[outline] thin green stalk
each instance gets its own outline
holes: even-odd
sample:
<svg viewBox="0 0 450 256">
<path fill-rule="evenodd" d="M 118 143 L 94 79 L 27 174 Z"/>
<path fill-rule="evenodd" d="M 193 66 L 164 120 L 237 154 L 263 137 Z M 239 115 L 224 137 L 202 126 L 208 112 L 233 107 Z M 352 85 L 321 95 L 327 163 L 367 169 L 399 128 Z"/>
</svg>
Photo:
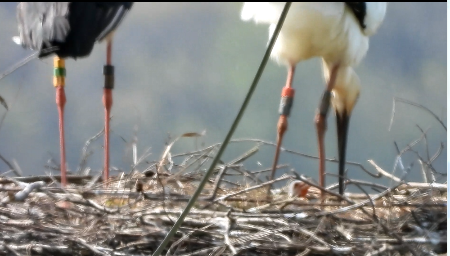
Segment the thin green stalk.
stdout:
<svg viewBox="0 0 450 256">
<path fill-rule="evenodd" d="M 209 177 L 226 148 L 231 138 L 241 119 L 262 74 L 270 56 L 273 47 L 279 34 L 291 4 L 291 2 L 287 2 L 284 8 L 271 39 L 262 61 L 257 72 L 250 88 L 238 114 L 233 123 L 229 131 L 216 156 L 213 160 L 210 167 L 198 186 L 197 190 L 194 193 L 185 208 L 176 222 L 152 256 L 159 256 L 180 227 L 184 220 L 187 215 L 199 196 L 207 181 Z"/>
</svg>

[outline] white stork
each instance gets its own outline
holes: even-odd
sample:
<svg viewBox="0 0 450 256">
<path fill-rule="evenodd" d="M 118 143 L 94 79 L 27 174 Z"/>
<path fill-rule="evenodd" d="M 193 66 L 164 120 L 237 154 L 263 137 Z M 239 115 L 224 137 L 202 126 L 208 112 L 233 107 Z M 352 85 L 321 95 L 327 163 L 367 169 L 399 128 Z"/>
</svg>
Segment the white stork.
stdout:
<svg viewBox="0 0 450 256">
<path fill-rule="evenodd" d="M 274 162 L 274 168 L 278 158 L 279 148 L 284 133 L 287 128 L 287 118 L 294 94 L 292 87 L 292 81 L 297 63 L 315 57 L 321 57 L 323 61 L 323 73 L 327 84 L 316 115 L 315 121 L 318 137 L 319 159 L 319 180 L 320 186 L 325 187 L 325 153 L 323 140 L 326 129 L 326 118 L 330 101 L 336 113 L 339 160 L 339 193 L 344 194 L 344 170 L 348 125 L 351 114 L 360 93 L 361 82 L 353 68 L 363 59 L 368 50 L 370 36 L 374 35 L 384 19 L 387 5 L 385 2 L 357 2 L 353 3 L 337 2 L 297 2 L 292 4 L 277 40 L 272 51 L 271 57 L 278 63 L 288 66 L 288 75 L 286 85 L 282 93 L 283 98 L 280 110 L 281 115 L 278 125 L 278 140 L 277 151 Z M 256 23 L 269 24 L 269 39 L 272 35 L 285 3 L 279 2 L 266 2 L 262 3 L 245 3 L 241 13 L 241 19 L 245 21 L 252 20 Z"/>
</svg>

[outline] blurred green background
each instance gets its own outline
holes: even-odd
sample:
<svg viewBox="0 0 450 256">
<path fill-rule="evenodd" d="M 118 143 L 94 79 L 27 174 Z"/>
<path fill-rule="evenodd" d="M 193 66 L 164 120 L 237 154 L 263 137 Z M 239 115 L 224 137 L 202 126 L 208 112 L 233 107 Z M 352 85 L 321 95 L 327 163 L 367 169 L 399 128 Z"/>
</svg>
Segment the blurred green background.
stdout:
<svg viewBox="0 0 450 256">
<path fill-rule="evenodd" d="M 137 125 L 138 153 L 151 147 L 149 160 L 158 160 L 170 135 L 174 137 L 186 132 L 207 132 L 201 139 L 181 139 L 173 149 L 174 153 L 188 151 L 222 141 L 239 109 L 264 53 L 268 38 L 268 26 L 240 21 L 241 3 L 136 3 L 115 34 L 113 49 L 113 63 L 116 67 L 116 83 L 112 116 L 111 165 L 127 172 L 132 162 L 130 144 L 133 138 L 133 130 Z M 401 97 L 428 107 L 446 123 L 447 110 L 446 63 L 447 35 L 446 25 L 447 9 L 445 3 L 389 3 L 385 20 L 375 36 L 370 39 L 370 46 L 366 57 L 356 69 L 362 83 L 362 91 L 350 122 L 347 159 L 365 165 L 368 169 L 373 170 L 366 160 L 373 159 L 385 170 L 392 171 L 397 154 L 394 144 L 395 140 L 401 149 L 422 135 L 416 125 L 428 130 L 427 137 L 431 155 L 436 152 L 441 142 L 445 146 L 443 154 L 432 164 L 439 171 L 445 173 L 447 149 L 446 132 L 434 118 L 422 110 L 401 103 L 397 103 L 395 120 L 389 132 L 389 127 L 394 97 Z M 0 154 L 10 161 L 15 159 L 25 175 L 45 174 L 47 161 L 52 157 L 59 163 L 59 142 L 55 92 L 52 83 L 52 58 L 33 61 L 0 81 L 0 94 L 9 105 L 10 109 L 0 129 Z M 103 107 L 101 101 L 103 81 L 102 70 L 105 60 L 105 44 L 97 44 L 89 58 L 66 61 L 67 72 L 66 85 L 66 149 L 69 170 L 76 171 L 84 143 L 103 128 Z M 319 58 L 298 64 L 294 81 L 296 97 L 284 143 L 285 148 L 317 156 L 316 134 L 313 119 L 324 85 Z M 281 88 L 285 84 L 286 68 L 270 61 L 248 108 L 233 138 L 253 138 L 275 142 Z M 33 52 L 14 44 L 11 38 L 18 35 L 15 10 L 17 3 L 0 3 L 0 70 L 4 70 Z M 299 173 L 310 176 L 317 180 L 318 162 L 314 160 L 282 153 L 280 163 L 287 163 Z M 271 166 L 274 148 L 267 147 L 246 162 L 248 169 L 261 169 Z M 326 138 L 326 153 L 329 158 L 337 157 L 335 117 L 330 113 Z M 93 153 L 87 165 L 96 173 L 102 170 L 103 155 L 102 138 L 93 144 Z M 420 166 L 414 153 L 410 152 L 402 158 L 405 165 L 414 164 L 408 179 L 421 181 Z M 253 145 L 241 143 L 228 148 L 224 160 L 231 160 Z M 368 180 L 356 167 L 347 165 L 350 177 Z M 425 145 L 423 140 L 413 148 L 425 158 Z M 327 163 L 328 172 L 337 173 L 337 164 Z M 0 160 L 0 173 L 9 170 Z M 336 178 L 328 178 L 327 183 L 335 182 Z M 0 107 L 0 117 L 6 110 Z"/>
</svg>

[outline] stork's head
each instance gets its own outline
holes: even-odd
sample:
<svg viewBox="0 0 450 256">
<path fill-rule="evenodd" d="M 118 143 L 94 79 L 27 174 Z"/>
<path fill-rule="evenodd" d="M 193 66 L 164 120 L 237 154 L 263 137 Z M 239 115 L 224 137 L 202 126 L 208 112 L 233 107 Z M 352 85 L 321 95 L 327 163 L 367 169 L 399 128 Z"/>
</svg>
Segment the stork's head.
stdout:
<svg viewBox="0 0 450 256">
<path fill-rule="evenodd" d="M 336 80 L 335 85 L 333 89 L 333 96 L 331 102 L 334 108 L 338 113 L 343 114 L 344 112 L 348 115 L 350 115 L 356 103 L 359 96 L 361 84 L 360 80 L 358 76 L 354 71 L 352 67 L 347 67 L 339 66 L 337 69 Z M 323 68 L 325 80 L 328 82 L 330 78 L 330 73 L 331 67 L 324 62 L 323 63 Z"/>
</svg>

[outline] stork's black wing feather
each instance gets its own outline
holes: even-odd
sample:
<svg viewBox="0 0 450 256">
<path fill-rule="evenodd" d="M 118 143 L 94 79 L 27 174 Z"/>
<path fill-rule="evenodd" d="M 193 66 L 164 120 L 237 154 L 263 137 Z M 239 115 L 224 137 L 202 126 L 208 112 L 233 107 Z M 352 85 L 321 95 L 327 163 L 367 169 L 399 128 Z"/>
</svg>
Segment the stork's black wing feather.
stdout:
<svg viewBox="0 0 450 256">
<path fill-rule="evenodd" d="M 100 41 L 102 40 L 118 27 L 118 26 L 123 19 L 128 10 L 132 7 L 133 2 L 104 2 L 102 3 L 97 3 L 97 8 L 102 10 L 100 15 L 98 15 L 98 22 L 95 24 L 98 24 L 98 29 L 97 34 L 98 32 L 97 40 Z"/>
<path fill-rule="evenodd" d="M 346 2 L 347 6 L 350 7 L 350 8 L 356 17 L 359 23 L 362 30 L 364 30 L 366 27 L 364 21 L 366 14 L 366 2 Z"/>
<path fill-rule="evenodd" d="M 40 51 L 39 57 L 44 57 L 55 52 L 60 58 L 70 57 L 77 58 L 89 55 L 93 48 L 96 41 L 101 40 L 116 28 L 120 23 L 126 13 L 132 6 L 132 2 L 67 2 L 37 3 L 25 2 L 19 4 L 17 14 L 19 25 L 19 29 L 22 45 Z"/>
</svg>

